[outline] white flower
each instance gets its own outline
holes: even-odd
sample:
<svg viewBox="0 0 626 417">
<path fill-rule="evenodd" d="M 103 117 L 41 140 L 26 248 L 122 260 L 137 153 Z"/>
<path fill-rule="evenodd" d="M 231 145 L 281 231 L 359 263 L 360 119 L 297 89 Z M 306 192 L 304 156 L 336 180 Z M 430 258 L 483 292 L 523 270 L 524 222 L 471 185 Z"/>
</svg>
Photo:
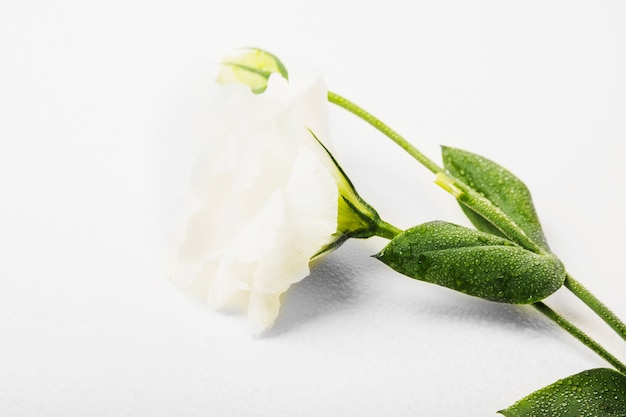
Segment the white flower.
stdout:
<svg viewBox="0 0 626 417">
<path fill-rule="evenodd" d="M 337 238 L 338 190 L 330 158 L 308 129 L 323 141 L 328 141 L 327 110 L 327 90 L 320 76 L 309 69 L 290 68 L 289 82 L 278 74 L 271 75 L 263 94 L 253 94 L 246 85 L 232 84 L 220 86 L 206 117 L 206 150 L 194 168 L 192 186 L 196 206 L 189 216 L 170 276 L 173 283 L 181 287 L 204 288 L 210 304 L 218 308 L 240 308 L 247 310 L 249 326 L 255 334 L 271 327 L 279 313 L 281 295 L 292 285 L 309 275 L 309 259 Z"/>
</svg>

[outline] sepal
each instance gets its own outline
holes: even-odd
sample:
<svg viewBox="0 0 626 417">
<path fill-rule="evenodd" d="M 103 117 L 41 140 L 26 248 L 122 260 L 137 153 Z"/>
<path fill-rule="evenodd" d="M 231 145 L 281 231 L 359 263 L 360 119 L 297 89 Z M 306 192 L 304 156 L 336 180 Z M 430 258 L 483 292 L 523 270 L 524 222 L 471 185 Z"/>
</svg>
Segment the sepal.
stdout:
<svg viewBox="0 0 626 417">
<path fill-rule="evenodd" d="M 333 237 L 332 241 L 318 252 L 314 258 L 339 247 L 346 241 L 351 238 L 367 238 L 385 233 L 381 229 L 384 225 L 391 227 L 382 221 L 376 210 L 364 200 L 359 195 L 351 181 L 332 154 L 317 137 L 311 130 L 311 133 L 324 151 L 330 162 L 332 172 L 338 187 L 338 209 L 337 230 Z"/>
</svg>

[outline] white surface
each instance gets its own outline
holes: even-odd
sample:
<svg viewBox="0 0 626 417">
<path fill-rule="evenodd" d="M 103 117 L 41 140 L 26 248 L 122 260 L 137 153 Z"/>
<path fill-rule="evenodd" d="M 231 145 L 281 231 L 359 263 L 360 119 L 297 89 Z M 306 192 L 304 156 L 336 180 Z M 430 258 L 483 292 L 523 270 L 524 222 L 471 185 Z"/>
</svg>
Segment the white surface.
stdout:
<svg viewBox="0 0 626 417">
<path fill-rule="evenodd" d="M 394 127 L 436 160 L 440 144 L 462 147 L 494 159 L 519 175 L 530 187 L 551 246 L 575 275 L 622 317 L 626 317 L 624 247 L 626 198 L 623 187 L 626 144 L 626 6 L 622 1 L 438 2 L 402 2 L 394 0 L 357 9 L 346 2 L 235 1 L 229 2 L 182 1 L 44 2 L 0 0 L 0 408 L 2 416 L 458 416 L 489 416 L 537 388 L 584 369 L 605 365 L 599 358 L 530 309 L 489 303 L 401 277 L 368 256 L 382 248 L 383 240 L 352 241 L 319 264 L 312 275 L 289 291 L 276 327 L 262 339 L 249 336 L 244 316 L 214 312 L 187 302 L 167 281 L 162 267 L 166 239 L 186 178 L 186 112 L 204 92 L 213 63 L 232 47 L 253 45 L 311 62 L 326 72 L 330 89 L 354 99 Z M 431 175 L 372 129 L 338 108 L 331 108 L 331 127 L 339 159 L 363 195 L 389 221 L 403 228 L 436 218 L 467 224 L 453 200 L 433 184 Z M 562 290 L 548 300 L 625 360 L 626 348 L 574 298 Z"/>
</svg>

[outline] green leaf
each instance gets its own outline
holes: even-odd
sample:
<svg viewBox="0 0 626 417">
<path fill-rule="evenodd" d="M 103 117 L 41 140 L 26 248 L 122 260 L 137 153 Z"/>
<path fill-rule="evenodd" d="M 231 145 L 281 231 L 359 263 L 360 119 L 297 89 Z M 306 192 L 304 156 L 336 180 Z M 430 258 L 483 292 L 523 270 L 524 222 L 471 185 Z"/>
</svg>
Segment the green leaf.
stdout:
<svg viewBox="0 0 626 417">
<path fill-rule="evenodd" d="M 506 409 L 498 412 L 508 417 L 576 417 L 585 416 L 622 417 L 626 416 L 626 376 L 611 369 L 600 368 L 585 371 L 558 381 L 533 393 Z"/>
<path fill-rule="evenodd" d="M 375 257 L 397 271 L 412 278 L 436 284 L 474 296 L 493 301 L 517 304 L 525 304 L 537 302 L 548 296 L 562 286 L 565 278 L 565 271 L 561 262 L 552 255 L 541 255 L 527 250 L 506 239 L 483 232 L 444 222 L 437 221 L 423 224 L 407 230 L 396 237 Z"/>
<path fill-rule="evenodd" d="M 525 184 L 511 172 L 487 158 L 459 149 L 447 147 L 442 147 L 442 153 L 444 166 L 450 174 L 459 179 L 488 199 L 503 212 L 525 232 L 527 236 L 543 249 L 549 252 L 548 246 L 532 201 L 531 195 Z M 459 201 L 464 212 L 477 229 L 500 236 L 504 236 L 498 229 L 482 216 L 463 204 L 462 197 Z"/>
</svg>

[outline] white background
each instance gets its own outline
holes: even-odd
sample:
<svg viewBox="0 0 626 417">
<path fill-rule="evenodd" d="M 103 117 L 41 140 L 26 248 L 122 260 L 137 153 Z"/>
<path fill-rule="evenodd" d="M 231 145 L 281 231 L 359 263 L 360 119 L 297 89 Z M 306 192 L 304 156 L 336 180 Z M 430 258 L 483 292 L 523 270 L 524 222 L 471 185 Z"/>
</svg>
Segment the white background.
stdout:
<svg viewBox="0 0 626 417">
<path fill-rule="evenodd" d="M 624 246 L 626 110 L 626 3 L 619 1 L 390 1 L 371 3 L 324 1 L 300 3 L 286 0 L 49 2 L 0 0 L 0 413 L 4 416 L 487 416 L 554 380 L 606 363 L 530 308 L 490 303 L 405 278 L 369 257 L 383 247 L 383 240 L 353 241 L 329 256 L 287 294 L 275 328 L 260 339 L 250 336 L 243 315 L 220 313 L 192 304 L 168 283 L 163 267 L 169 233 L 186 178 L 186 115 L 204 89 L 221 56 L 238 46 L 259 46 L 286 58 L 304 59 L 325 72 L 329 88 L 352 99 L 383 119 L 437 161 L 440 144 L 460 147 L 487 156 L 512 170 L 529 185 L 551 246 L 573 274 L 622 317 L 626 317 Z M 331 108 L 331 129 L 337 156 L 361 193 L 389 221 L 404 228 L 437 218 L 468 225 L 452 198 L 432 183 L 433 176 L 374 130 L 340 109 Z M 546 301 L 598 338 L 621 359 L 626 361 L 625 345 L 564 289 Z"/>
</svg>

